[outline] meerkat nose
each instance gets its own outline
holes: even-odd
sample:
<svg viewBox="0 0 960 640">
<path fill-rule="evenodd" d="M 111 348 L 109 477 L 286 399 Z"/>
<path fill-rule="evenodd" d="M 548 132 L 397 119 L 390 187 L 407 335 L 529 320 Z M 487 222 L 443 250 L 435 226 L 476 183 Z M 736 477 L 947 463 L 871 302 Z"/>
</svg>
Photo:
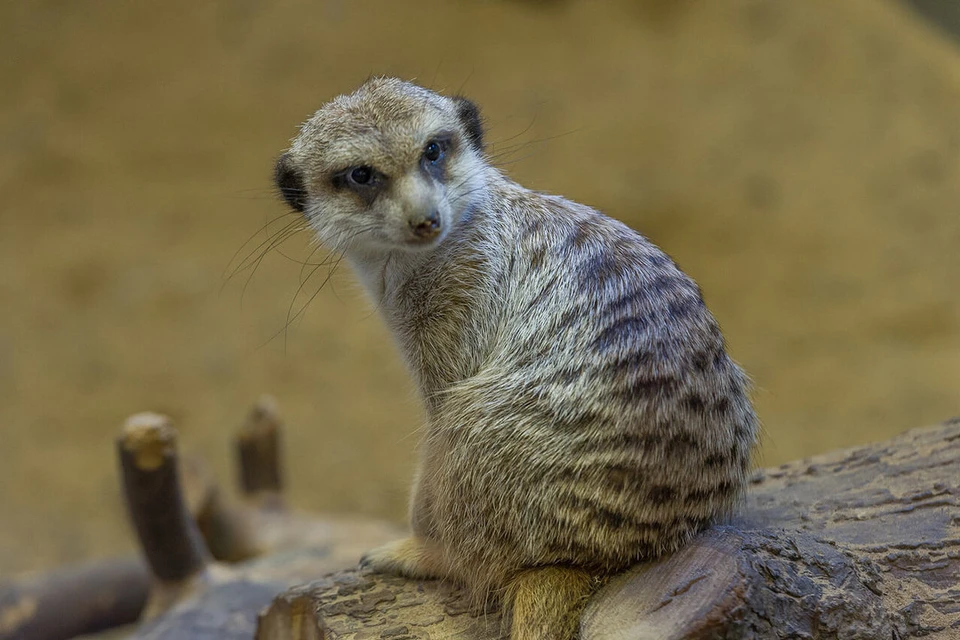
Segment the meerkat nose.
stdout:
<svg viewBox="0 0 960 640">
<path fill-rule="evenodd" d="M 414 218 L 409 220 L 409 224 L 414 234 L 419 238 L 428 239 L 437 235 L 440 230 L 440 219 L 437 211 L 434 211 L 422 218 Z"/>
</svg>

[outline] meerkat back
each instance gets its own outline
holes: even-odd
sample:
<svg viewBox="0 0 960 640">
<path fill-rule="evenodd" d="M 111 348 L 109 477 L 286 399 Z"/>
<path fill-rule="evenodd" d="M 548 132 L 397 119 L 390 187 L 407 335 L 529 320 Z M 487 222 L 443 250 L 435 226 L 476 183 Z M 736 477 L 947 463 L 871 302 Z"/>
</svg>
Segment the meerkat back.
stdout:
<svg viewBox="0 0 960 640">
<path fill-rule="evenodd" d="M 695 284 L 663 252 L 638 233 L 588 207 L 524 189 L 487 163 L 478 108 L 465 98 L 450 98 L 393 78 L 373 78 L 351 94 L 333 99 L 308 120 L 276 166 L 276 182 L 286 202 L 304 215 L 325 245 L 347 258 L 386 321 L 423 397 L 427 418 L 411 500 L 411 536 L 369 552 L 361 562 L 370 569 L 420 578 L 445 578 L 469 587 L 479 602 L 499 597 L 507 610 L 513 640 L 573 639 L 585 600 L 605 578 L 636 563 L 673 550 L 734 507 L 742 493 L 757 430 L 745 375 L 727 355 L 722 334 Z"/>
</svg>

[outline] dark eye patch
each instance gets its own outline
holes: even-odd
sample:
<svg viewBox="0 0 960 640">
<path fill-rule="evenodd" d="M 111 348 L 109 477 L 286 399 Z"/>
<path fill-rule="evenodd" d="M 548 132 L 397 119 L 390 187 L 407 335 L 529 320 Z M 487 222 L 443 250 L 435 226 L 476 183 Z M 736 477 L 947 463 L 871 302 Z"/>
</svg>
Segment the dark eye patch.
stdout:
<svg viewBox="0 0 960 640">
<path fill-rule="evenodd" d="M 361 190 L 379 186 L 382 182 L 386 180 L 386 176 L 374 168 L 367 165 L 358 165 L 342 169 L 332 174 L 331 179 L 334 187 L 339 188 L 349 188 L 353 190 Z"/>
<path fill-rule="evenodd" d="M 358 186 L 367 186 L 374 178 L 374 172 L 370 167 L 364 166 L 353 168 L 347 175 L 347 180 L 351 183 Z"/>
<path fill-rule="evenodd" d="M 293 164 L 289 154 L 285 152 L 278 160 L 275 167 L 274 180 L 281 195 L 291 208 L 302 213 L 305 209 L 307 198 L 307 194 L 302 176 Z"/>
<path fill-rule="evenodd" d="M 382 190 L 388 179 L 387 175 L 368 165 L 356 165 L 340 170 L 332 175 L 331 180 L 333 187 L 338 190 L 347 190 L 353 192 L 368 204 L 372 203 Z"/>
</svg>

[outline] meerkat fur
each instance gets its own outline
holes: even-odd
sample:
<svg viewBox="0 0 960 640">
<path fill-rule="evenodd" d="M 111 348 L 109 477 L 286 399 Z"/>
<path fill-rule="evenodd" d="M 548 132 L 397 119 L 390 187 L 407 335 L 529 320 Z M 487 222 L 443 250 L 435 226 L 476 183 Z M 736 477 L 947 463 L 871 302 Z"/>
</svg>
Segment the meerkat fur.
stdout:
<svg viewBox="0 0 960 640">
<path fill-rule="evenodd" d="M 728 356 L 719 326 L 705 306 L 698 286 L 658 248 L 635 231 L 587 206 L 522 188 L 487 162 L 479 111 L 469 99 L 445 97 L 406 81 L 377 77 L 326 104 L 309 119 L 276 165 L 276 184 L 287 203 L 305 216 L 323 244 L 345 256 L 389 327 L 424 400 L 426 421 L 410 508 L 412 536 L 371 551 L 361 562 L 372 570 L 420 578 L 444 578 L 467 586 L 479 601 L 502 599 L 514 640 L 574 639 L 583 605 L 603 578 L 674 549 L 735 506 L 743 490 L 758 427 L 744 373 Z"/>
</svg>

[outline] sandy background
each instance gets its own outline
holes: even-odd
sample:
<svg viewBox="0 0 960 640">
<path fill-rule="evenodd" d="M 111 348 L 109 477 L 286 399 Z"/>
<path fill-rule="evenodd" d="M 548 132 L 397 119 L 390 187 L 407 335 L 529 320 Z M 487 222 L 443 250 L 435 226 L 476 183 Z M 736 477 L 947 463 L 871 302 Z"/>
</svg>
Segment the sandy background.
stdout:
<svg viewBox="0 0 960 640">
<path fill-rule="evenodd" d="M 111 438 L 126 415 L 149 408 L 175 417 L 186 449 L 203 455 L 226 481 L 230 476 L 229 434 L 261 391 L 277 395 L 288 421 L 288 467 L 293 503 L 314 510 L 355 511 L 402 520 L 420 410 L 388 337 L 344 269 L 318 292 L 327 271 L 300 264 L 318 261 L 304 232 L 268 252 L 260 244 L 291 221 L 270 186 L 272 164 L 302 120 L 324 101 L 375 73 L 398 74 L 446 91 L 462 91 L 482 104 L 498 164 L 525 184 L 599 207 L 647 234 L 699 281 L 729 340 L 730 350 L 756 379 L 756 404 L 767 429 L 761 461 L 768 464 L 883 437 L 960 413 L 960 55 L 955 44 L 895 4 L 873 0 L 818 1 L 728 0 L 513 2 L 496 0 L 443 2 L 169 0 L 165 2 L 7 2 L 0 4 L 0 468 L 0 574 L 131 549 L 132 543 L 120 506 Z M 304 313 L 288 326 L 287 317 L 310 301 Z"/>
</svg>

